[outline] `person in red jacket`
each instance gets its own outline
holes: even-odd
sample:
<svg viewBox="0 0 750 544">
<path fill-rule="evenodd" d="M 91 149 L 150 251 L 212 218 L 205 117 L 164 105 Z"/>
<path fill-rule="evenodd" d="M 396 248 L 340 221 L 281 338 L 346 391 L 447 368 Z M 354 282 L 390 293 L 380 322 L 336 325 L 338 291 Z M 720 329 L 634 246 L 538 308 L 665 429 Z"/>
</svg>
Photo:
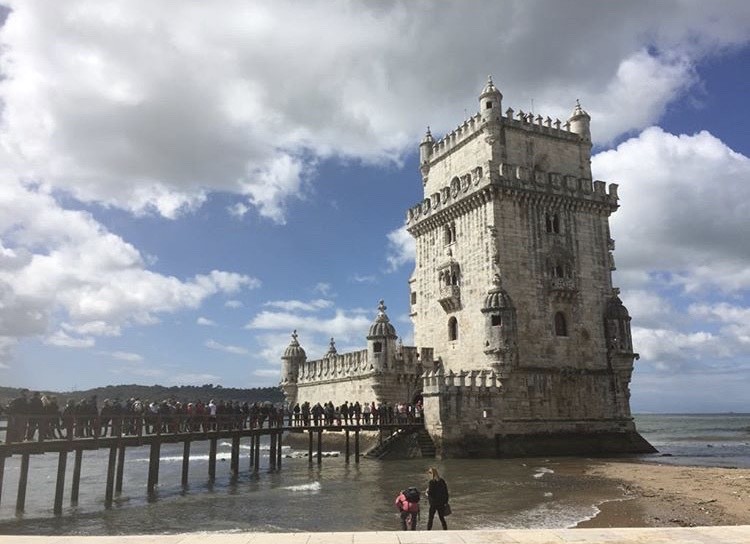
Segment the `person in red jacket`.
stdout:
<svg viewBox="0 0 750 544">
<path fill-rule="evenodd" d="M 419 508 L 420 493 L 418 489 L 412 487 L 400 492 L 395 501 L 395 504 L 400 513 L 401 524 L 403 530 L 407 530 L 407 522 L 410 530 L 416 530 L 417 520 L 420 507 Z"/>
</svg>

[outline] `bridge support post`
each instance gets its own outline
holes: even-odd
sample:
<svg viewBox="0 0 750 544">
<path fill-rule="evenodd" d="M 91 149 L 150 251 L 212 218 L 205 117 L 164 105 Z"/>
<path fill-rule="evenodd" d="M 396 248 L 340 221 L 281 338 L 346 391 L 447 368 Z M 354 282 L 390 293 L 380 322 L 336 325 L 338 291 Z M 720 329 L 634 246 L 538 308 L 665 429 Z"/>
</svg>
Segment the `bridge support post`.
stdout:
<svg viewBox="0 0 750 544">
<path fill-rule="evenodd" d="M 255 435 L 251 433 L 250 438 L 250 468 L 253 468 L 253 461 L 255 461 Z"/>
<path fill-rule="evenodd" d="M 345 462 L 349 464 L 350 458 L 350 433 L 349 429 L 346 429 L 345 434 Z"/>
<path fill-rule="evenodd" d="M 270 441 L 269 452 L 269 470 L 272 471 L 276 469 L 276 463 L 277 459 L 276 455 L 277 443 L 276 445 L 277 439 L 277 433 L 272 431 L 269 436 Z"/>
<path fill-rule="evenodd" d="M 355 431 L 355 463 L 359 464 L 360 456 L 360 430 L 358 427 Z"/>
<path fill-rule="evenodd" d="M 238 476 L 239 472 L 239 463 L 240 441 L 240 437 L 239 433 L 235 433 L 232 438 L 231 455 L 231 472 L 233 476 Z"/>
<path fill-rule="evenodd" d="M 317 449 L 317 456 L 318 454 L 317 462 L 319 465 L 322 464 L 322 430 L 319 430 L 317 434 L 318 434 Z"/>
<path fill-rule="evenodd" d="M 119 448 L 117 460 L 117 469 L 115 481 L 115 493 L 119 495 L 122 491 L 124 471 L 125 451 L 126 450 L 125 446 L 120 446 Z"/>
<path fill-rule="evenodd" d="M 66 469 L 67 455 L 67 451 L 60 451 L 58 459 L 58 465 L 53 512 L 56 516 L 62 514 L 62 506 L 64 491 L 64 485 Z"/>
<path fill-rule="evenodd" d="M 186 488 L 188 484 L 189 468 L 189 463 L 191 444 L 190 440 L 186 440 L 183 444 L 183 457 L 182 462 L 181 485 Z"/>
<path fill-rule="evenodd" d="M 0 455 L 0 500 L 2 496 L 3 479 L 4 475 L 5 461 L 5 457 L 4 455 Z"/>
<path fill-rule="evenodd" d="M 309 431 L 308 458 L 309 464 L 313 464 L 313 431 L 311 428 Z"/>
<path fill-rule="evenodd" d="M 260 432 L 257 432 L 255 436 L 255 442 L 254 446 L 255 446 L 254 450 L 252 454 L 254 458 L 254 472 L 257 473 L 259 469 L 260 459 L 260 447 L 261 437 Z"/>
<path fill-rule="evenodd" d="M 153 494 L 158 483 L 160 454 L 160 442 L 156 441 L 151 444 L 150 452 L 149 467 L 147 489 L 149 495 Z"/>
<path fill-rule="evenodd" d="M 216 476 L 216 465 L 217 443 L 217 438 L 210 438 L 209 445 L 209 455 L 208 472 L 209 480 L 213 481 Z"/>
<path fill-rule="evenodd" d="M 22 456 L 19 479 L 18 488 L 16 507 L 16 512 L 23 512 L 25 508 L 25 504 L 29 465 L 29 459 L 30 455 L 25 452 Z"/>
<path fill-rule="evenodd" d="M 117 460 L 117 447 L 114 446 L 109 448 L 109 455 L 107 467 L 107 475 L 105 493 L 105 508 L 111 508 L 113 499 L 115 472 Z"/>
<path fill-rule="evenodd" d="M 283 431 L 279 431 L 277 441 L 277 470 L 281 470 L 282 460 L 282 445 Z"/>
<path fill-rule="evenodd" d="M 75 506 L 78 504 L 80 481 L 82 462 L 82 457 L 83 449 L 76 449 L 75 454 L 73 476 L 71 492 L 71 505 Z"/>
</svg>

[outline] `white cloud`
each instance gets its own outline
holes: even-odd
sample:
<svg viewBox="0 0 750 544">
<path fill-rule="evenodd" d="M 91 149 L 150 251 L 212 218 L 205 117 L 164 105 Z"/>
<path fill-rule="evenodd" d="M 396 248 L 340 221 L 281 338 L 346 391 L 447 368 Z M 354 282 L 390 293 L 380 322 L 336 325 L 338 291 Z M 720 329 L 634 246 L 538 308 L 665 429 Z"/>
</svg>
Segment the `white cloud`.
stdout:
<svg viewBox="0 0 750 544">
<path fill-rule="evenodd" d="M 229 300 L 225 302 L 224 306 L 228 308 L 232 308 L 235 309 L 243 307 L 243 303 L 241 301 L 237 300 Z"/>
<path fill-rule="evenodd" d="M 357 283 L 368 284 L 372 284 L 377 283 L 377 277 L 374 275 L 362 275 L 356 274 L 351 277 L 351 281 Z"/>
<path fill-rule="evenodd" d="M 216 326 L 215 322 L 207 318 L 201 316 L 197 318 L 196 322 L 198 325 L 205 326 Z"/>
<path fill-rule="evenodd" d="M 313 292 L 319 294 L 323 296 L 331 296 L 332 290 L 332 286 L 328 283 L 322 282 L 318 282 L 313 288 Z"/>
<path fill-rule="evenodd" d="M 177 374 L 170 377 L 168 383 L 172 385 L 202 385 L 212 383 L 218 383 L 221 379 L 219 376 L 208 373 L 186 373 L 184 374 Z"/>
<path fill-rule="evenodd" d="M 87 212 L 64 209 L 42 187 L 25 185 L 4 178 L 0 186 L 0 236 L 4 257 L 0 262 L 0 356 L 7 360 L 9 348 L 20 338 L 45 334 L 59 319 L 61 328 L 45 340 L 52 345 L 72 347 L 90 347 L 98 336 L 118 336 L 124 325 L 157 323 L 159 314 L 199 307 L 206 298 L 219 293 L 230 293 L 257 287 L 260 281 L 249 276 L 216 270 L 184 280 L 150 271 L 138 250 L 118 236 L 108 231 Z"/>
<path fill-rule="evenodd" d="M 298 311 L 313 312 L 328 308 L 334 305 L 332 301 L 324 299 L 317 299 L 307 302 L 300 301 L 296 300 L 276 301 L 270 301 L 265 303 L 264 306 L 268 306 L 281 309 L 288 312 Z"/>
<path fill-rule="evenodd" d="M 386 259 L 389 265 L 389 271 L 394 271 L 403 265 L 408 263 L 414 261 L 415 257 L 416 247 L 414 238 L 408 233 L 405 226 L 390 232 L 387 236 L 388 240 L 388 246 Z"/>
<path fill-rule="evenodd" d="M 95 345 L 95 340 L 90 337 L 76 338 L 70 336 L 61 330 L 58 330 L 44 340 L 46 344 L 62 347 L 75 348 L 88 348 Z"/>
<path fill-rule="evenodd" d="M 274 330 L 283 330 L 290 331 L 295 329 L 339 337 L 346 339 L 357 338 L 361 339 L 365 337 L 372 320 L 360 315 L 348 314 L 342 310 L 337 310 L 333 317 L 325 318 L 318 316 L 300 316 L 285 312 L 273 312 L 263 311 L 253 318 L 245 327 L 249 329 Z"/>
<path fill-rule="evenodd" d="M 107 203 L 140 213 L 153 211 L 171 218 L 202 205 L 211 191 L 232 192 L 245 200 L 230 207 L 237 216 L 252 210 L 281 223 L 288 200 L 307 196 L 306 181 L 320 159 L 334 155 L 371 161 L 400 161 L 405 148 L 412 149 L 427 122 L 439 133 L 456 126 L 456 103 L 471 110 L 486 73 L 494 73 L 508 105 L 524 110 L 533 98 L 546 115 L 565 117 L 577 97 L 599 120 L 597 137 L 603 141 L 654 122 L 669 103 L 696 82 L 694 63 L 727 47 L 747 43 L 750 9 L 745 2 L 664 2 L 644 8 L 640 3 L 554 3 L 530 0 L 438 3 L 296 2 L 249 3 L 233 0 L 218 3 L 195 3 L 177 11 L 169 4 L 140 0 L 125 4 L 111 0 L 71 0 L 66 2 L 16 1 L 0 35 L 3 74 L 0 95 L 4 103 L 0 139 L 21 172 L 43 183 L 67 190 L 81 200 Z"/>
<path fill-rule="evenodd" d="M 143 357 L 138 354 L 130 352 L 118 351 L 114 351 L 109 354 L 112 358 L 123 361 L 132 362 L 143 362 Z"/>
<path fill-rule="evenodd" d="M 238 355 L 246 355 L 250 352 L 247 349 L 242 347 L 222 344 L 211 339 L 208 339 L 204 345 L 209 348 L 212 349 Z"/>
<path fill-rule="evenodd" d="M 718 139 L 705 131 L 694 135 L 673 135 L 653 126 L 621 144 L 615 149 L 597 154 L 592 161 L 593 175 L 620 184 L 619 192 L 622 208 L 611 217 L 611 229 L 617 244 L 615 255 L 618 270 L 630 274 L 630 280 L 652 281 L 653 273 L 667 274 L 668 280 L 690 291 L 712 288 L 731 293 L 750 287 L 750 249 L 746 234 L 750 229 L 750 186 L 745 181 L 750 178 L 750 159 L 733 151 Z"/>
</svg>

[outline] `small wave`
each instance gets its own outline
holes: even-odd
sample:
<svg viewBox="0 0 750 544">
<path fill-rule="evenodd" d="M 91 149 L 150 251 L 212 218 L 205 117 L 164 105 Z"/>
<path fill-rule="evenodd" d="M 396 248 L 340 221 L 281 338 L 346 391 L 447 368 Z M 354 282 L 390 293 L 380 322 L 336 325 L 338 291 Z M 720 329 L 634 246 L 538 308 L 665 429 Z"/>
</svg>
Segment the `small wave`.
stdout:
<svg viewBox="0 0 750 544">
<path fill-rule="evenodd" d="M 532 475 L 534 476 L 533 477 L 538 479 L 542 477 L 546 474 L 554 474 L 554 470 L 544 467 L 540 467 L 536 469 L 536 473 Z"/>
<path fill-rule="evenodd" d="M 308 458 L 308 452 L 304 451 L 292 450 L 288 453 L 282 455 L 286 458 L 295 459 Z M 328 452 L 322 452 L 322 457 L 340 457 L 340 451 L 330 451 Z M 313 453 L 313 458 L 317 457 L 317 453 Z"/>
<path fill-rule="evenodd" d="M 321 490 L 321 486 L 320 482 L 310 482 L 312 483 L 291 486 L 283 487 L 283 489 L 295 492 L 317 492 Z"/>
</svg>

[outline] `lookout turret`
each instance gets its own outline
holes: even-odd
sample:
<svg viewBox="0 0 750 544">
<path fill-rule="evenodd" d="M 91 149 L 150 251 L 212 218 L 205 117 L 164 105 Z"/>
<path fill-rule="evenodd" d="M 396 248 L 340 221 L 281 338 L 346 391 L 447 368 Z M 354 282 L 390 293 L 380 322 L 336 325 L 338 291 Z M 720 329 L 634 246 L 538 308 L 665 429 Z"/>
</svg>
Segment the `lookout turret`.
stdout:
<svg viewBox="0 0 750 544">
<path fill-rule="evenodd" d="M 385 312 L 386 308 L 383 300 L 379 300 L 378 315 L 370 327 L 367 338 L 368 342 L 368 358 L 376 371 L 382 371 L 388 368 L 388 361 L 392 359 L 396 352 L 397 347 L 396 342 L 398 337 L 393 326 Z"/>
<path fill-rule="evenodd" d="M 502 115 L 502 94 L 493 84 L 492 76 L 488 76 L 488 80 L 479 97 L 480 105 L 480 112 L 483 122 L 486 121 L 498 120 Z"/>
<path fill-rule="evenodd" d="M 282 357 L 282 367 L 281 386 L 290 405 L 292 405 L 296 402 L 297 390 L 297 385 L 300 366 L 306 362 L 306 353 L 299 343 L 297 332 L 295 329 L 292 334 L 292 338 Z"/>
<path fill-rule="evenodd" d="M 580 102 L 576 99 L 576 105 L 568 121 L 570 128 L 570 132 L 577 134 L 586 142 L 591 142 L 590 123 L 591 117 L 586 111 L 582 109 Z"/>
</svg>

